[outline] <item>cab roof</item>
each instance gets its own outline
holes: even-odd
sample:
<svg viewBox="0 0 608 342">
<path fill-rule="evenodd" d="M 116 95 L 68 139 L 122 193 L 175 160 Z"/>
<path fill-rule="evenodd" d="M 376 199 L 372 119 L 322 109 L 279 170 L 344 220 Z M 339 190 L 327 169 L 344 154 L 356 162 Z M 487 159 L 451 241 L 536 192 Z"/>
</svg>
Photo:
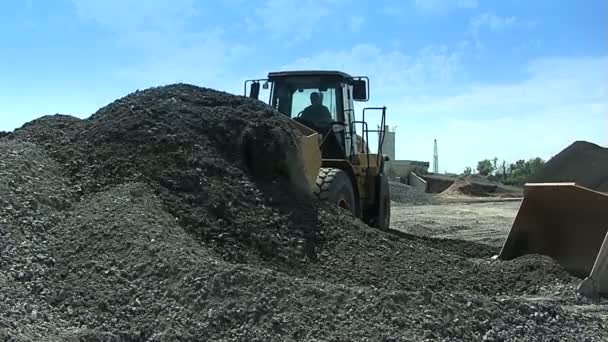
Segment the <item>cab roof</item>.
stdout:
<svg viewBox="0 0 608 342">
<path fill-rule="evenodd" d="M 344 72 L 335 70 L 297 70 L 293 71 L 288 71 L 270 72 L 268 75 L 268 79 L 271 80 L 278 78 L 292 77 L 303 76 L 316 76 L 333 77 L 341 79 L 352 79 L 352 76 Z"/>
</svg>

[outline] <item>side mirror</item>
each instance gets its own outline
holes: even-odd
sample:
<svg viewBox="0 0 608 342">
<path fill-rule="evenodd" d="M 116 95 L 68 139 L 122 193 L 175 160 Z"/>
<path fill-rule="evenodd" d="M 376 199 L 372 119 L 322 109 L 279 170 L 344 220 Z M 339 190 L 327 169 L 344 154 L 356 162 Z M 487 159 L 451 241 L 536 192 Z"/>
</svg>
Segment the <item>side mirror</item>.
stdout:
<svg viewBox="0 0 608 342">
<path fill-rule="evenodd" d="M 353 99 L 357 101 L 366 101 L 368 100 L 367 87 L 367 82 L 364 80 L 354 80 L 353 83 Z"/>
<path fill-rule="evenodd" d="M 259 99 L 260 87 L 260 83 L 258 82 L 253 82 L 251 85 L 249 96 L 251 98 Z"/>
</svg>

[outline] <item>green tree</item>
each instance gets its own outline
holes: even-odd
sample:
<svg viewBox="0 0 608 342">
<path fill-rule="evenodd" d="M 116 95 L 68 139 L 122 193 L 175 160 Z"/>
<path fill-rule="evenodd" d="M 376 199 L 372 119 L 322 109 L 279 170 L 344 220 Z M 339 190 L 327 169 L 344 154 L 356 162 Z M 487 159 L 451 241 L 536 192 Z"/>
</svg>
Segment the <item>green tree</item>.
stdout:
<svg viewBox="0 0 608 342">
<path fill-rule="evenodd" d="M 464 170 L 463 173 L 466 176 L 471 175 L 472 171 L 472 168 L 467 166 Z"/>
<path fill-rule="evenodd" d="M 477 170 L 480 175 L 487 176 L 491 174 L 494 170 L 494 166 L 491 160 L 487 159 L 484 160 L 480 161 L 479 161 L 477 165 Z"/>
<path fill-rule="evenodd" d="M 531 175 L 535 173 L 541 169 L 544 166 L 545 162 L 544 160 L 538 157 L 537 158 L 531 159 L 528 161 L 529 165 L 529 169 L 530 173 L 529 175 Z"/>
<path fill-rule="evenodd" d="M 544 166 L 545 162 L 542 158 L 537 157 L 532 159 L 527 160 L 519 160 L 514 163 L 510 164 L 509 168 L 509 172 L 504 180 L 506 184 L 521 185 L 525 184 L 527 178 L 539 170 Z"/>
<path fill-rule="evenodd" d="M 507 179 L 510 173 L 510 167 L 507 166 L 507 163 L 504 159 L 499 166 L 497 168 L 495 172 L 497 179 L 498 179 L 503 182 Z"/>
</svg>

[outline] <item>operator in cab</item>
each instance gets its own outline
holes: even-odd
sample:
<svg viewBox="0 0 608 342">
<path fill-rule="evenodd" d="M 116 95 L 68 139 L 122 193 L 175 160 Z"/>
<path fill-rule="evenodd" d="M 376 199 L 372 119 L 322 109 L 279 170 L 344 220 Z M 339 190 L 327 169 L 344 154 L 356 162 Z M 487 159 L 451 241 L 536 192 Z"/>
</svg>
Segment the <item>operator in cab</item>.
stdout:
<svg viewBox="0 0 608 342">
<path fill-rule="evenodd" d="M 332 116 L 328 108 L 322 104 L 322 93 L 312 92 L 310 96 L 311 105 L 305 108 L 300 117 L 304 120 L 311 122 L 317 125 L 322 127 L 331 125 L 332 121 L 333 121 Z"/>
</svg>

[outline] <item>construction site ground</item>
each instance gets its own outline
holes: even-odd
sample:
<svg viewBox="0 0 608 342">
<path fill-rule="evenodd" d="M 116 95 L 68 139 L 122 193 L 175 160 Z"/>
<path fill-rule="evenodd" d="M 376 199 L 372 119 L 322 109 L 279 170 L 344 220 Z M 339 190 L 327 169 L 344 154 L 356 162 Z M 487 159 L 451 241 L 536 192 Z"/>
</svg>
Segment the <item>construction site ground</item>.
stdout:
<svg viewBox="0 0 608 342">
<path fill-rule="evenodd" d="M 520 200 L 489 200 L 485 198 L 469 198 L 451 202 L 444 202 L 440 204 L 412 206 L 396 202 L 392 202 L 392 228 L 409 233 L 422 236 L 472 241 L 489 245 L 498 249 L 504 241 L 509 231 L 520 204 Z"/>
</svg>

